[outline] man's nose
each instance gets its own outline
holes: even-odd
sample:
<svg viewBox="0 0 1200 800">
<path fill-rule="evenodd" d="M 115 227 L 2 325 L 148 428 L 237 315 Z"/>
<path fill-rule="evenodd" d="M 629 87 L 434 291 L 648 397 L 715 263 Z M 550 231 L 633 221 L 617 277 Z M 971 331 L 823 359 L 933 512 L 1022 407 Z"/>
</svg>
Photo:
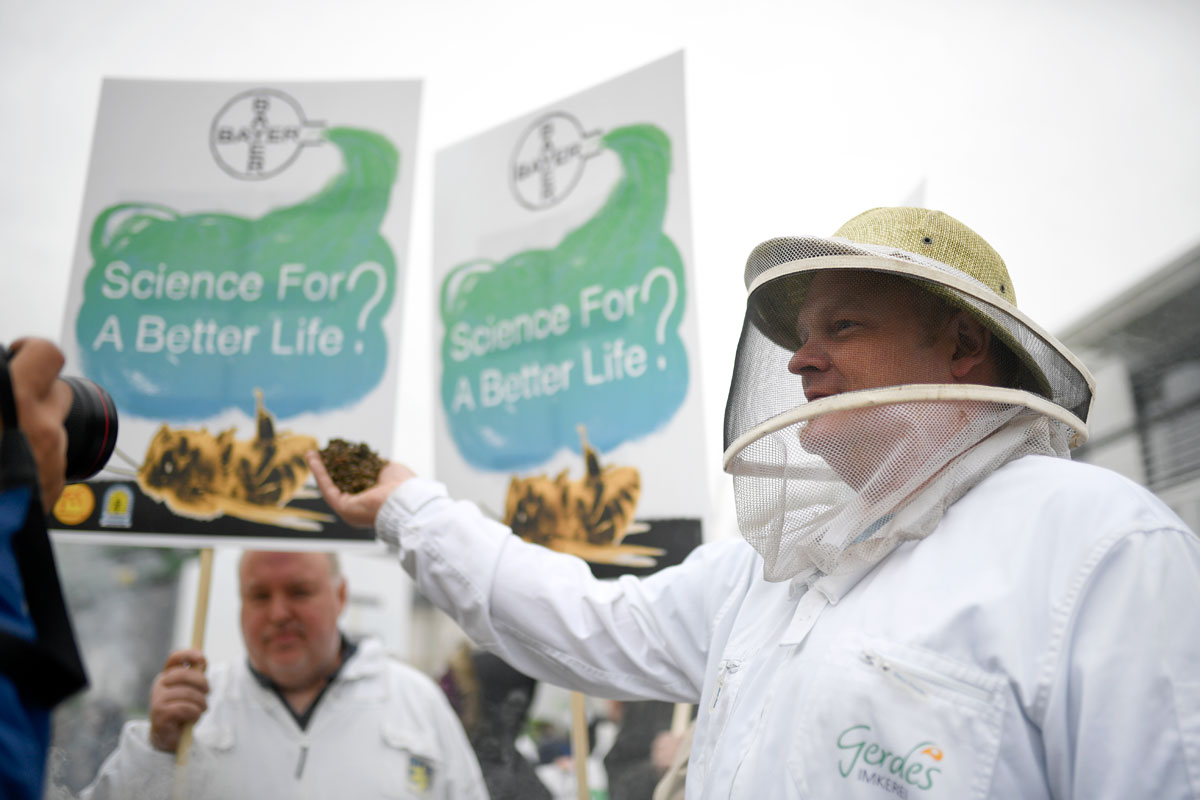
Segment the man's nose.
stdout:
<svg viewBox="0 0 1200 800">
<path fill-rule="evenodd" d="M 821 372 L 829 368 L 829 360 L 824 348 L 820 347 L 818 343 L 814 341 L 814 337 L 809 337 L 793 354 L 788 363 L 789 372 L 796 375 L 802 375 L 806 372 L 816 371 Z"/>
<path fill-rule="evenodd" d="M 291 614 L 290 605 L 285 594 L 280 593 L 271 596 L 268 606 L 268 614 L 270 619 L 275 620 L 288 618 Z"/>
</svg>

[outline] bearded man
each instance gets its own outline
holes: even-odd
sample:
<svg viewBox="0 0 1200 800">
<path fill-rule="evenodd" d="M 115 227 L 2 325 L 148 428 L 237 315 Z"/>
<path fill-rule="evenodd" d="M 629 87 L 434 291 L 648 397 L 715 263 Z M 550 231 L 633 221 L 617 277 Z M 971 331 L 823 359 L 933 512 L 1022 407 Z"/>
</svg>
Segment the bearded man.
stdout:
<svg viewBox="0 0 1200 800">
<path fill-rule="evenodd" d="M 94 783 L 81 794 L 83 800 L 185 797 L 195 800 L 250 800 L 254 798 L 378 798 L 419 797 L 452 800 L 488 797 L 479 766 L 458 720 L 439 687 L 429 678 L 385 653 L 381 641 L 368 637 L 356 642 L 341 633 L 337 622 L 347 600 L 347 583 L 332 553 L 251 551 L 240 561 L 241 627 L 248 658 L 241 664 L 217 664 L 209 674 L 204 653 L 190 648 L 171 653 L 151 689 L 149 720 L 126 723 L 117 749 L 102 766 Z M 185 771 L 176 772 L 176 753 L 185 727 L 196 724 Z"/>
</svg>

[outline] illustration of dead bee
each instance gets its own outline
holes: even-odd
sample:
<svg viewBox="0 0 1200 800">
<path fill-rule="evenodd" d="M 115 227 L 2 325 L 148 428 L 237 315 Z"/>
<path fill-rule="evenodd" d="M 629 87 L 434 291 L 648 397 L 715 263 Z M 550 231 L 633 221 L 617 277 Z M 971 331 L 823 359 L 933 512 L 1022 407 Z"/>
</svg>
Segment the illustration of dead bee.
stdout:
<svg viewBox="0 0 1200 800">
<path fill-rule="evenodd" d="M 237 440 L 234 427 L 213 436 L 207 430 L 173 429 L 163 424 L 151 441 L 137 475 L 138 482 L 144 493 L 165 504 L 177 515 L 208 521 L 227 514 L 252 522 L 303 530 L 320 530 L 322 522 L 334 521 L 329 515 L 305 509 L 285 507 L 297 494 L 310 475 L 303 453 L 317 447 L 316 439 L 310 436 L 275 431 L 274 420 L 263 404 L 262 392 L 256 388 L 256 434 L 252 440 Z"/>
<path fill-rule="evenodd" d="M 580 424 L 579 429 L 585 464 L 585 475 L 580 480 L 570 480 L 565 469 L 552 479 L 545 474 L 521 478 L 513 475 L 507 492 L 504 522 L 523 539 L 563 552 L 571 553 L 592 562 L 633 566 L 654 566 L 655 557 L 665 553 L 661 548 L 621 544 L 626 535 L 644 532 L 649 527 L 632 521 L 640 495 L 640 474 L 636 468 L 628 466 L 601 466 L 597 453 L 587 441 L 585 428 Z"/>
</svg>

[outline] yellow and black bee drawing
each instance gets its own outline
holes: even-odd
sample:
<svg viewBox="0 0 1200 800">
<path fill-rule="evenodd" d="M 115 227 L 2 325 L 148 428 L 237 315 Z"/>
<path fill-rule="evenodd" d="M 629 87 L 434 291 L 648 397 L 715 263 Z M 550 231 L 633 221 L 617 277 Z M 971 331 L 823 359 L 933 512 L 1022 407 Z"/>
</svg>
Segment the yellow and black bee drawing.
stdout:
<svg viewBox="0 0 1200 800">
<path fill-rule="evenodd" d="M 285 507 L 296 495 L 310 475 L 303 453 L 317 447 L 316 439 L 310 436 L 276 431 L 274 420 L 263 404 L 262 392 L 256 389 L 256 434 L 252 440 L 237 440 L 234 427 L 213 436 L 206 430 L 172 429 L 164 423 L 152 439 L 137 475 L 138 484 L 146 494 L 167 505 L 177 515 L 208 521 L 227 514 L 252 522 L 303 530 L 321 530 L 321 523 L 334 521 L 329 515 L 305 509 Z"/>
<path fill-rule="evenodd" d="M 646 531 L 648 527 L 632 521 L 640 495 L 640 474 L 634 466 L 601 466 L 597 453 L 588 442 L 583 425 L 579 429 L 585 463 L 585 475 L 580 480 L 570 480 L 565 469 L 553 479 L 544 474 L 522 478 L 513 475 L 509 485 L 505 507 L 505 522 L 523 539 L 560 551 L 573 554 L 592 562 L 642 567 L 656 565 L 655 557 L 665 553 L 661 548 L 622 544 L 625 536 Z"/>
</svg>

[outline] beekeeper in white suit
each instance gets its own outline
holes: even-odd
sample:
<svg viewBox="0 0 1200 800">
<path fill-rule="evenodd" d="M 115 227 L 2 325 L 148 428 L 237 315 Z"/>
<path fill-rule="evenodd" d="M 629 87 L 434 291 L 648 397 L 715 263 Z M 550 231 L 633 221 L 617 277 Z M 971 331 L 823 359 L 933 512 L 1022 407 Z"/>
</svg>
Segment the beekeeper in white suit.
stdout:
<svg viewBox="0 0 1200 800">
<path fill-rule="evenodd" d="M 748 307 L 726 412 L 724 465 L 733 476 L 742 536 L 697 548 L 684 564 L 642 579 L 596 582 L 584 562 L 525 543 L 467 502 L 453 502 L 440 485 L 391 463 L 374 489 L 352 497 L 337 492 L 314 457 L 319 482 L 331 506 L 351 523 L 375 526 L 428 597 L 453 615 L 476 641 L 528 674 L 598 696 L 700 703 L 687 785 L 687 798 L 1170 798 L 1200 796 L 1200 542 L 1173 513 L 1144 489 L 1108 471 L 1069 461 L 1069 448 L 1084 439 L 1094 382 L 1075 356 L 1020 312 L 1003 260 L 980 236 L 946 214 L 909 207 L 868 210 L 828 238 L 782 238 L 758 246 L 747 263 Z"/>
</svg>

